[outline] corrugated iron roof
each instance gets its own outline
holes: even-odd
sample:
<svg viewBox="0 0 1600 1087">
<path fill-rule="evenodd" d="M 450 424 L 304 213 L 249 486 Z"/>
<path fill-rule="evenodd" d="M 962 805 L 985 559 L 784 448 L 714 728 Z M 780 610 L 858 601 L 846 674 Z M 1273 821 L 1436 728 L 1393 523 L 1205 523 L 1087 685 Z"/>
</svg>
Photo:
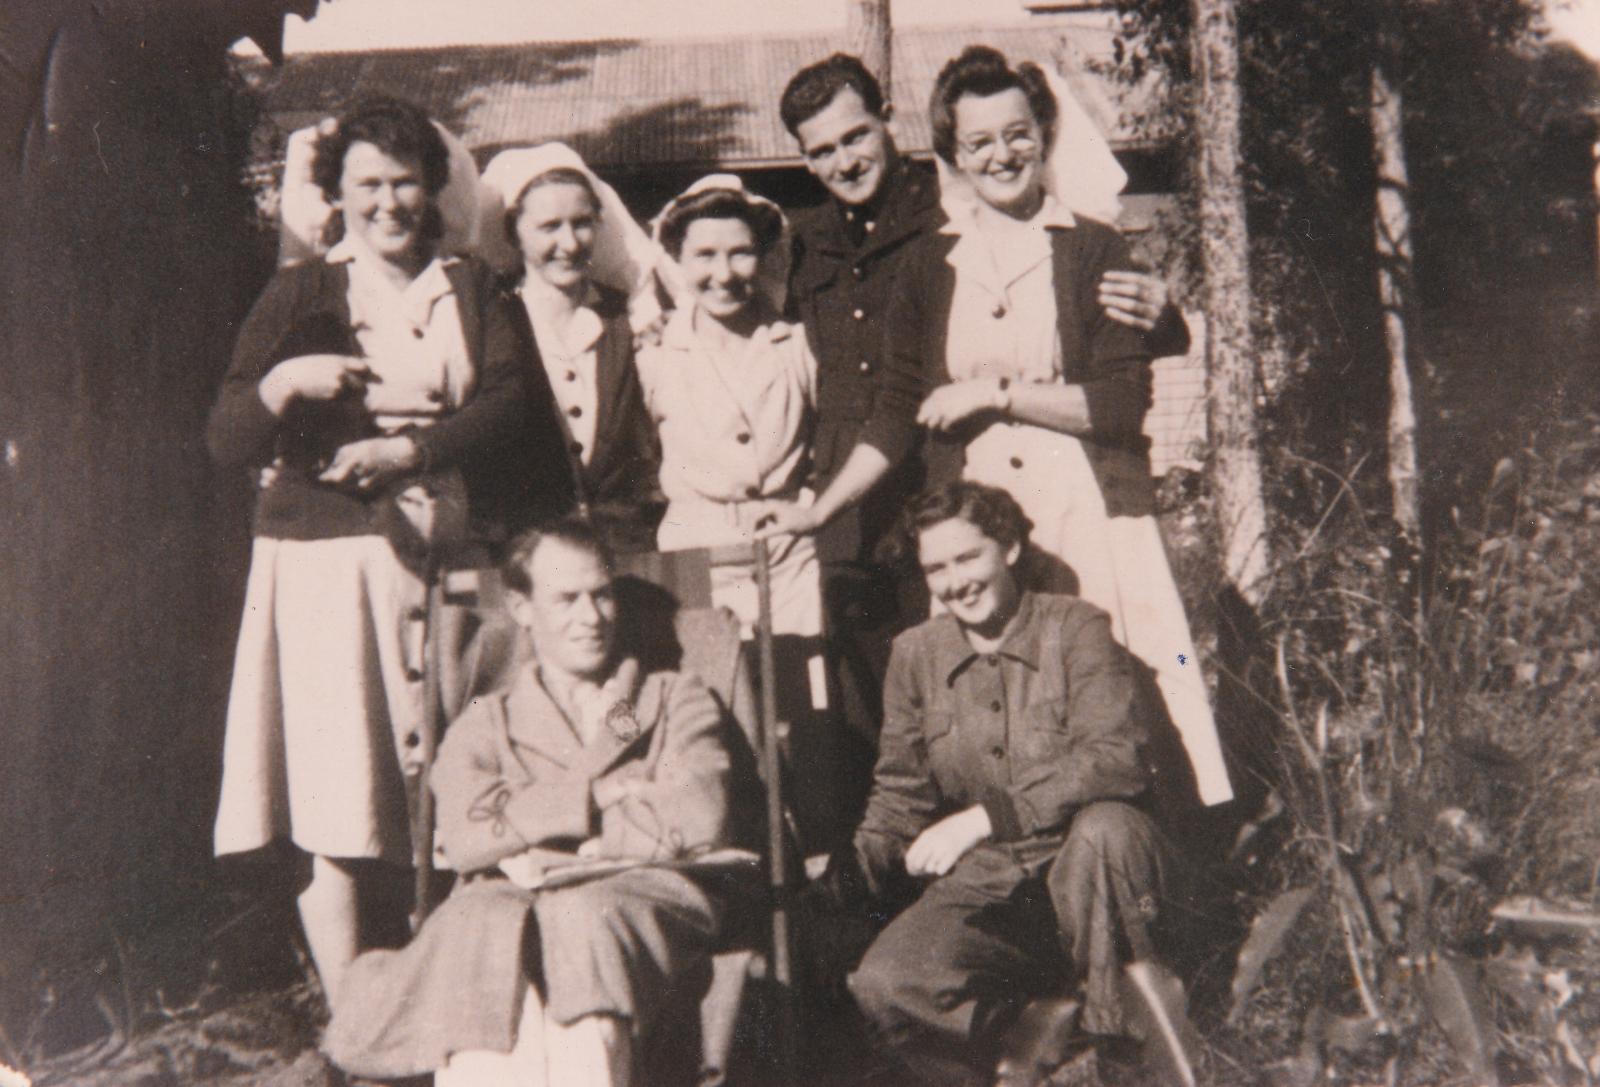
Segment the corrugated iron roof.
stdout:
<svg viewBox="0 0 1600 1087">
<path fill-rule="evenodd" d="M 778 98 L 792 73 L 840 47 L 832 36 L 813 34 L 648 41 L 627 40 L 460 46 L 290 56 L 269 92 L 269 110 L 285 130 L 312 123 L 362 94 L 388 93 L 415 101 L 462 136 L 480 158 L 504 148 L 558 139 L 571 143 L 596 168 L 616 170 L 664 165 L 717 164 L 728 168 L 800 164 L 797 148 L 778 118 Z M 928 150 L 930 143 L 925 105 L 939 66 L 970 43 L 990 43 L 1013 59 L 1048 63 L 1064 36 L 1072 53 L 1087 60 L 1077 91 L 1119 148 L 1148 145 L 1153 138 L 1137 128 L 1139 118 L 1156 115 L 1160 89 L 1150 84 L 1131 87 L 1091 71 L 1113 53 L 1112 30 L 1103 26 L 1040 19 L 1040 23 L 999 27 L 907 28 L 895 34 L 894 80 L 900 145 L 911 154 Z"/>
</svg>

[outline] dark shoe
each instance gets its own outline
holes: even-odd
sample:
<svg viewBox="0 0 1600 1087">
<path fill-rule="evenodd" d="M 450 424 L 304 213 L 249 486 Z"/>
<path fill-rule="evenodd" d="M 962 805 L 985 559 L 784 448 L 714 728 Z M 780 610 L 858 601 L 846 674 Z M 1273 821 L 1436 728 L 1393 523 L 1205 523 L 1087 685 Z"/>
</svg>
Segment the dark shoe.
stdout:
<svg viewBox="0 0 1600 1087">
<path fill-rule="evenodd" d="M 1065 1063 L 1086 1041 L 1077 1028 L 1082 1005 L 1078 1000 L 1063 997 L 1031 1001 L 1002 1038 L 996 1070 L 995 1087 L 1042 1087 L 1054 1071 Z"/>
</svg>

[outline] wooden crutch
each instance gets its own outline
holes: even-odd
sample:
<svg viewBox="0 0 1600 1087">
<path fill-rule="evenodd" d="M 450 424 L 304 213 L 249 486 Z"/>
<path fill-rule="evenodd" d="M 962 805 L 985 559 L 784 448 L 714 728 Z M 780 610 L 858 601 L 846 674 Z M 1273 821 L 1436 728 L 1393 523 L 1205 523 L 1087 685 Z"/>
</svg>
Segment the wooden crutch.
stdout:
<svg viewBox="0 0 1600 1087">
<path fill-rule="evenodd" d="M 766 785 L 769 865 L 772 911 L 772 943 L 771 976 L 776 996 L 776 1048 L 780 1076 L 785 1083 L 792 1078 L 796 1064 L 796 1025 L 790 921 L 791 891 L 788 880 L 786 825 L 783 799 L 781 750 L 785 730 L 777 716 L 770 557 L 768 542 L 760 539 L 754 543 L 758 596 L 757 639 L 760 694 L 758 715 L 761 743 L 760 757 Z"/>
</svg>

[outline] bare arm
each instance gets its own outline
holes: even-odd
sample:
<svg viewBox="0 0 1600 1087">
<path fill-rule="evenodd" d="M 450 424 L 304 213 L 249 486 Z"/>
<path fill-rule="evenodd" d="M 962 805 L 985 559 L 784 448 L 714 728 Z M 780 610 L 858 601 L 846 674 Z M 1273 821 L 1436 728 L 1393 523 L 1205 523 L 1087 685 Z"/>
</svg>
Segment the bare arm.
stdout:
<svg viewBox="0 0 1600 1087">
<path fill-rule="evenodd" d="M 859 442 L 852 450 L 845 463 L 829 485 L 810 507 L 791 505 L 775 511 L 758 526 L 756 538 L 765 538 L 780 534 L 807 534 L 816 532 L 834 517 L 860 500 L 891 470 L 892 462 L 877 447 Z"/>
</svg>

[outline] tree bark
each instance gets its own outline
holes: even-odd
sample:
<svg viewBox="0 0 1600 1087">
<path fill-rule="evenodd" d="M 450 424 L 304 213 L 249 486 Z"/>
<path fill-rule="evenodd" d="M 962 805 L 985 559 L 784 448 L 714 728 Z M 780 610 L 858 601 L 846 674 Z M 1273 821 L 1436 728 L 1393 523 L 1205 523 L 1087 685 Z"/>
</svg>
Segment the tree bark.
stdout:
<svg viewBox="0 0 1600 1087">
<path fill-rule="evenodd" d="M 1234 0 L 1193 0 L 1193 52 L 1196 62 L 1199 96 L 1195 119 L 1199 150 L 1199 180 L 1206 336 L 1208 418 L 1212 447 L 1212 485 L 1225 574 L 1248 603 L 1258 604 L 1265 589 L 1268 554 L 1257 417 L 1258 374 L 1251 318 L 1253 305 L 1245 204 L 1240 165 L 1240 102 L 1237 21 Z"/>
<path fill-rule="evenodd" d="M 847 34 L 848 50 L 861 59 L 865 66 L 879 81 L 886 101 L 892 101 L 892 29 L 890 0 L 847 0 Z"/>
<path fill-rule="evenodd" d="M 1408 176 L 1402 129 L 1402 97 L 1399 83 L 1397 38 L 1387 0 L 1377 0 L 1385 8 L 1379 14 L 1376 57 L 1371 78 L 1370 119 L 1373 135 L 1376 172 L 1375 240 L 1378 262 L 1378 281 L 1389 367 L 1390 403 L 1387 430 L 1388 470 L 1395 524 L 1414 550 L 1422 545 L 1416 417 L 1408 355 L 1406 314 L 1409 306 L 1412 277 Z"/>
</svg>

